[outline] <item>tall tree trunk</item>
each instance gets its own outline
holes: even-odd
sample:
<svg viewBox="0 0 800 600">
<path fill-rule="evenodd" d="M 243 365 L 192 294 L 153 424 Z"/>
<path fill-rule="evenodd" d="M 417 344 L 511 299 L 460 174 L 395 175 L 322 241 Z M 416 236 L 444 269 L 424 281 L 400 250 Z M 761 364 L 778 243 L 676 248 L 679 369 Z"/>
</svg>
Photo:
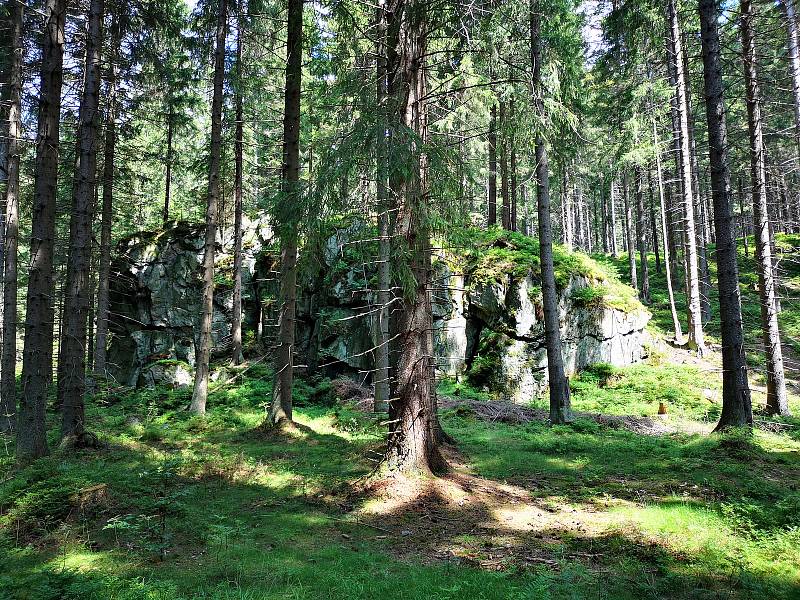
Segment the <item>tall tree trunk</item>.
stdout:
<svg viewBox="0 0 800 600">
<path fill-rule="evenodd" d="M 795 139 L 796 160 L 798 161 L 798 168 L 800 168 L 800 35 L 798 32 L 798 24 L 796 11 L 795 0 L 780 0 L 784 11 L 788 37 L 789 63 L 792 82 L 793 104 L 795 123 L 794 133 Z"/>
<path fill-rule="evenodd" d="M 600 186 L 601 216 L 601 222 L 602 226 L 601 235 L 603 254 L 609 254 L 609 222 L 603 175 L 601 171 L 600 178 Z"/>
<path fill-rule="evenodd" d="M 683 342 L 683 334 L 675 303 L 672 275 L 672 270 L 675 266 L 675 263 L 671 257 L 673 253 L 670 247 L 669 238 L 669 230 L 667 220 L 667 213 L 665 203 L 665 198 L 663 178 L 663 174 L 657 129 L 655 119 L 653 118 L 652 125 L 653 141 L 655 150 L 656 168 L 660 208 L 661 224 L 661 228 L 664 251 L 664 263 L 667 289 L 672 320 L 675 337 L 675 341 L 679 344 Z"/>
<path fill-rule="evenodd" d="M 16 415 L 16 343 L 18 311 L 17 307 L 18 291 L 18 236 L 20 168 L 22 124 L 21 119 L 21 102 L 23 82 L 23 55 L 24 51 L 22 32 L 24 17 L 24 4 L 13 1 L 10 6 L 10 43 L 9 88 L 8 134 L 6 166 L 7 172 L 7 184 L 5 196 L 5 223 L 3 255 L 4 259 L 2 343 L 0 365 L 0 433 L 13 431 Z"/>
<path fill-rule="evenodd" d="M 173 150 L 174 124 L 175 117 L 174 112 L 174 107 L 170 104 L 167 117 L 167 137 L 166 141 L 167 145 L 166 158 L 165 181 L 165 196 L 163 209 L 162 222 L 165 228 L 169 222 L 171 195 L 172 180 Z"/>
<path fill-rule="evenodd" d="M 500 162 L 501 184 L 501 194 L 502 202 L 501 223 L 504 230 L 511 230 L 510 217 L 510 203 L 509 182 L 508 159 L 507 124 L 506 106 L 504 101 L 501 100 L 499 110 L 499 126 L 501 142 L 500 143 Z"/>
<path fill-rule="evenodd" d="M 295 340 L 295 329 L 298 225 L 297 214 L 300 204 L 300 105 L 302 66 L 302 38 L 303 0 L 288 0 L 287 59 L 284 104 L 283 143 L 283 158 L 281 178 L 281 194 L 278 225 L 281 247 L 278 341 L 275 358 L 275 383 L 269 419 L 274 426 L 286 422 L 292 423 L 293 356 Z"/>
<path fill-rule="evenodd" d="M 223 87 L 225 71 L 225 49 L 227 26 L 227 0 L 219 0 L 218 15 L 215 37 L 215 48 L 213 90 L 211 113 L 211 144 L 206 212 L 206 225 L 203 260 L 203 287 L 201 305 L 202 309 L 199 326 L 199 335 L 196 336 L 194 389 L 189 411 L 202 415 L 206 411 L 212 339 L 215 246 L 216 240 L 218 216 L 218 203 L 220 191 L 220 162 L 222 138 L 222 115 Z"/>
<path fill-rule="evenodd" d="M 391 89 L 395 110 L 393 119 L 397 128 L 392 142 L 399 143 L 398 136 L 409 141 L 414 166 L 395 182 L 399 202 L 396 223 L 396 237 L 403 250 L 398 255 L 407 257 L 407 264 L 397 265 L 409 275 L 401 279 L 409 282 L 404 290 L 398 317 L 400 356 L 398 363 L 395 399 L 390 404 L 391 425 L 387 453 L 387 464 L 390 469 L 406 472 L 437 472 L 447 467 L 438 450 L 439 433 L 436 406 L 432 330 L 432 310 L 430 292 L 431 252 L 426 215 L 428 198 L 428 160 L 423 145 L 427 137 L 427 119 L 425 58 L 428 38 L 427 23 L 428 4 L 422 0 L 393 0 L 389 4 L 388 32 L 392 32 L 389 45 L 394 55 Z M 414 139 L 400 133 L 407 129 L 414 133 Z"/>
<path fill-rule="evenodd" d="M 627 170 L 623 170 L 623 200 L 624 214 L 625 242 L 628 258 L 629 274 L 631 285 L 635 290 L 639 290 L 638 281 L 635 252 L 636 252 L 631 229 L 633 226 L 633 220 L 629 198 L 629 182 Z"/>
<path fill-rule="evenodd" d="M 232 317 L 232 326 L 231 330 L 232 342 L 232 364 L 237 365 L 243 363 L 242 342 L 242 235 L 243 203 L 243 94 L 242 60 L 243 44 L 242 36 L 243 1 L 239 0 L 237 14 L 236 78 L 235 103 L 236 122 L 235 137 L 234 228 L 234 247 Z"/>
<path fill-rule="evenodd" d="M 510 229 L 513 231 L 517 231 L 517 203 L 518 199 L 517 180 L 517 160 L 515 138 L 513 134 L 509 138 L 510 150 L 510 193 L 511 197 L 510 208 Z"/>
<path fill-rule="evenodd" d="M 750 146 L 750 157 L 753 203 L 753 217 L 755 233 L 755 253 L 758 272 L 763 337 L 767 366 L 767 410 L 773 414 L 789 415 L 789 411 L 775 298 L 776 294 L 767 213 L 766 176 L 766 159 L 763 135 L 763 126 L 756 60 L 757 56 L 754 35 L 754 10 L 750 0 L 741 0 L 741 32 Z"/>
<path fill-rule="evenodd" d="M 488 194 L 488 226 L 496 225 L 497 221 L 497 136 L 496 132 L 497 128 L 497 108 L 495 104 L 492 104 L 490 115 L 489 131 L 488 135 L 489 169 Z"/>
<path fill-rule="evenodd" d="M 609 202 L 610 206 L 610 239 L 611 253 L 612 257 L 616 259 L 619 255 L 617 240 L 617 230 L 616 199 L 615 190 L 616 188 L 613 173 L 610 182 L 610 198 Z"/>
<path fill-rule="evenodd" d="M 748 226 L 748 219 L 746 218 L 744 198 L 743 179 L 741 173 L 738 177 L 738 196 L 740 207 L 740 225 L 745 258 L 749 258 Z"/>
<path fill-rule="evenodd" d="M 99 126 L 99 103 L 101 76 L 102 27 L 104 7 L 103 0 L 91 0 L 89 7 L 88 30 L 86 49 L 84 88 L 80 108 L 78 139 L 79 149 L 78 167 L 71 211 L 68 259 L 64 302 L 63 333 L 58 362 L 58 401 L 62 411 L 61 438 L 81 438 L 85 430 L 84 399 L 86 388 L 85 374 L 86 370 L 87 320 L 89 304 L 89 276 L 92 228 L 92 218 L 97 172 L 97 133 Z"/>
<path fill-rule="evenodd" d="M 655 197 L 653 187 L 652 169 L 648 169 L 648 183 L 649 201 L 648 205 L 651 229 L 652 243 L 655 259 L 656 273 L 661 274 L 662 271 L 660 251 L 658 239 L 658 229 L 655 210 Z"/>
<path fill-rule="evenodd" d="M 727 132 L 724 103 L 720 45 L 717 23 L 717 0 L 699 0 L 699 6 L 704 74 L 706 112 L 709 143 L 709 155 L 716 236 L 716 256 L 721 327 L 723 370 L 723 409 L 717 429 L 735 426 L 752 426 L 753 417 L 744 346 L 735 238 L 732 223 L 730 176 L 727 149 Z"/>
<path fill-rule="evenodd" d="M 569 383 L 565 375 L 560 332 L 560 320 L 553 262 L 551 219 L 550 213 L 548 160 L 545 139 L 538 133 L 535 143 L 537 191 L 537 203 L 539 226 L 539 238 L 546 345 L 548 364 L 550 417 L 551 423 L 563 423 L 572 420 Z M 541 10 L 539 0 L 530 0 L 530 47 L 532 70 L 532 81 L 534 101 L 538 114 L 544 114 L 544 101 L 541 74 L 542 49 L 541 30 Z"/>
<path fill-rule="evenodd" d="M 643 186 L 641 170 L 637 167 L 635 174 L 636 184 L 635 194 L 636 206 L 636 232 L 638 249 L 640 254 L 641 272 L 641 287 L 639 296 L 644 303 L 649 304 L 651 300 L 650 299 L 649 267 L 647 259 L 646 234 L 643 192 Z"/>
<path fill-rule="evenodd" d="M 386 26 L 385 0 L 378 0 L 376 11 L 376 20 L 378 27 L 378 35 L 376 43 L 376 93 L 378 125 L 376 129 L 376 185 L 379 239 L 378 289 L 377 298 L 379 309 L 377 316 L 377 334 L 375 342 L 374 412 L 387 412 L 389 407 L 390 387 L 389 359 L 391 282 L 391 238 L 389 208 L 388 176 L 387 119 L 387 101 Z"/>
<path fill-rule="evenodd" d="M 702 355 L 705 346 L 702 325 L 699 276 L 692 187 L 691 157 L 689 142 L 687 88 L 679 20 L 676 4 L 676 0 L 667 0 L 666 9 L 669 49 L 667 59 L 675 84 L 675 104 L 677 116 L 677 136 L 679 177 L 681 184 L 684 229 L 687 288 L 688 330 L 688 346 Z"/>
<path fill-rule="evenodd" d="M 121 27 L 118 17 L 114 14 L 111 25 L 111 38 L 107 85 L 108 91 L 105 128 L 105 140 L 100 249 L 96 313 L 96 329 L 93 372 L 96 379 L 105 379 L 107 374 L 107 343 L 109 308 L 109 286 L 113 213 L 113 192 L 116 142 L 117 90 L 116 59 L 121 37 Z"/>
<path fill-rule="evenodd" d="M 66 0 L 47 0 L 45 11 L 47 16 L 41 67 L 41 78 L 36 147 L 35 177 L 30 250 L 31 261 L 27 294 L 22 379 L 23 390 L 17 422 L 17 459 L 26 461 L 46 455 L 48 451 L 45 428 L 45 408 L 48 390 L 52 377 L 51 371 L 53 340 L 53 253 L 55 225 L 61 96 L 63 73 L 64 32 L 67 4 Z"/>
</svg>

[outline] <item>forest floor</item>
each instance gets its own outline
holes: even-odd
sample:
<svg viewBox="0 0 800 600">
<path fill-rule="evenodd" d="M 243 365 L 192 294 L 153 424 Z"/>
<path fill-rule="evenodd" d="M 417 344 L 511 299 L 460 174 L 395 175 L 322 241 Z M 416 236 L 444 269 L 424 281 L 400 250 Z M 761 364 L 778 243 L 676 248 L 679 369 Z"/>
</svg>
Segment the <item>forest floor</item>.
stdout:
<svg viewBox="0 0 800 600">
<path fill-rule="evenodd" d="M 90 402 L 88 420 L 104 444 L 99 450 L 61 451 L 22 469 L 13 465 L 13 442 L 7 438 L 0 462 L 0 599 L 105 599 L 418 598 L 455 599 L 667 598 L 800 599 L 800 419 L 766 417 L 761 411 L 763 392 L 754 391 L 757 426 L 752 436 L 709 434 L 720 412 L 719 351 L 714 348 L 702 359 L 669 344 L 659 279 L 655 277 L 654 342 L 646 362 L 619 370 L 600 364 L 571 380 L 576 422 L 553 428 L 546 423 L 544 398 L 520 408 L 449 380 L 439 385 L 443 426 L 457 443 L 445 450 L 452 471 L 437 479 L 415 478 L 390 488 L 364 484 L 381 453 L 384 427 L 347 392 L 325 380 L 300 380 L 295 395 L 298 429 L 278 435 L 260 429 L 272 373 L 259 361 L 247 365 L 233 383 L 213 389 L 206 418 L 187 415 L 188 392 L 177 389 L 110 390 Z M 800 302 L 785 301 L 782 317 L 791 352 L 800 334 Z M 790 372 L 792 412 L 800 416 L 797 370 Z M 800 292 L 800 269 L 786 275 L 786 294 Z M 753 384 L 761 387 L 758 355 L 753 357 Z M 746 320 L 753 317 L 752 295 L 745 289 Z M 706 327 L 714 344 L 715 321 Z M 657 415 L 661 402 L 668 414 Z"/>
</svg>

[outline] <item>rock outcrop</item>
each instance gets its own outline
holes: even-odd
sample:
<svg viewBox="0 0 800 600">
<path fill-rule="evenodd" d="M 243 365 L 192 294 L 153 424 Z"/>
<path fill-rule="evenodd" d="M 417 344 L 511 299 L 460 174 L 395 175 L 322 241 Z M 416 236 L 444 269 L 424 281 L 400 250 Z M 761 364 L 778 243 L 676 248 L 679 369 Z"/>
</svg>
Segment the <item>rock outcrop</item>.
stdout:
<svg viewBox="0 0 800 600">
<path fill-rule="evenodd" d="M 514 401 L 526 401 L 542 392 L 547 382 L 546 355 L 534 239 L 505 232 L 474 232 L 467 251 L 443 253 L 434 261 L 437 285 L 433 291 L 436 359 L 441 374 L 466 379 L 473 385 L 486 388 Z M 202 227 L 179 223 L 164 232 L 139 234 L 122 241 L 113 268 L 110 361 L 113 365 L 112 375 L 124 385 L 143 386 L 161 382 L 190 386 L 201 289 Z M 374 277 L 374 237 L 359 223 L 342 228 L 317 243 L 310 242 L 301 258 L 297 319 L 297 365 L 309 371 L 334 376 L 346 374 L 368 383 L 373 363 L 375 303 L 370 282 Z M 588 258 L 562 251 L 557 260 L 564 359 L 569 374 L 599 361 L 621 366 L 640 360 L 645 352 L 649 314 L 635 298 L 636 294 Z M 243 297 L 246 339 L 267 349 L 274 316 L 276 259 L 270 228 L 259 222 L 248 222 L 245 235 Z M 218 241 L 213 339 L 218 356 L 228 349 L 230 326 L 232 240 L 225 234 Z"/>
</svg>

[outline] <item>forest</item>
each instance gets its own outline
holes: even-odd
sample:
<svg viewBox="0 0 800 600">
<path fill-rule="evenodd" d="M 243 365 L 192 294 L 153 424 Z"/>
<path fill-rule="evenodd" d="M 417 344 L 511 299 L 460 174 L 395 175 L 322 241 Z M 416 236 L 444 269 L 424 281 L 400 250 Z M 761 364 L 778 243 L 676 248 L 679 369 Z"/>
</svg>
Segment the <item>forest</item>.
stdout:
<svg viewBox="0 0 800 600">
<path fill-rule="evenodd" d="M 469 599 L 800 599 L 800 17 L 794 0 L 1 0 L 0 28 L 0 600 Z"/>
</svg>

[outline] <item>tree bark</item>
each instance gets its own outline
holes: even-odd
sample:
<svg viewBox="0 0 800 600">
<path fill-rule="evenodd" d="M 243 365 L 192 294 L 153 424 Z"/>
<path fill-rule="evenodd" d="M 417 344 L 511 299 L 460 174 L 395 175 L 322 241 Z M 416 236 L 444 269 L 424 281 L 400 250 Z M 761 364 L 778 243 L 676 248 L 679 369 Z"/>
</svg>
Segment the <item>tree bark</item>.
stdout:
<svg viewBox="0 0 800 600">
<path fill-rule="evenodd" d="M 199 414 L 205 414 L 208 390 L 212 336 L 215 249 L 218 215 L 218 203 L 220 191 L 220 162 L 222 138 L 222 115 L 223 87 L 225 71 L 225 47 L 227 27 L 227 0 L 219 0 L 215 40 L 215 48 L 213 90 L 211 114 L 211 144 L 206 212 L 206 227 L 204 243 L 203 268 L 203 281 L 199 333 L 196 337 L 194 389 L 189 411 Z"/>
<path fill-rule="evenodd" d="M 655 259 L 656 273 L 661 274 L 662 271 L 660 251 L 658 239 L 658 228 L 655 210 L 655 197 L 653 187 L 652 169 L 648 169 L 648 181 L 649 201 L 648 205 L 651 229 L 652 243 Z"/>
<path fill-rule="evenodd" d="M 121 38 L 121 27 L 118 17 L 114 14 L 111 26 L 111 38 L 107 85 L 108 95 L 106 112 L 104 161 L 100 248 L 96 310 L 96 328 L 93 372 L 96 379 L 105 379 L 107 375 L 107 343 L 109 308 L 109 286 L 113 213 L 113 194 L 116 145 L 116 122 L 118 106 L 117 99 L 117 74 L 116 67 L 117 51 Z"/>
<path fill-rule="evenodd" d="M 243 1 L 239 0 L 237 14 L 236 78 L 235 103 L 236 125 L 235 129 L 234 222 L 234 247 L 232 317 L 231 335 L 232 339 L 232 352 L 231 361 L 233 365 L 240 365 L 243 361 L 242 324 L 242 230 L 243 208 L 243 89 L 242 65 L 243 43 L 242 37 Z"/>
<path fill-rule="evenodd" d="M 763 337 L 767 366 L 767 410 L 772 414 L 788 415 L 789 411 L 775 298 L 776 294 L 767 213 L 766 172 L 766 159 L 763 135 L 763 125 L 756 59 L 757 55 L 754 36 L 754 10 L 750 0 L 741 0 L 740 9 L 741 15 L 740 28 L 741 32 L 750 146 L 750 160 L 753 202 L 753 218 L 755 234 L 755 254 L 758 273 Z"/>
<path fill-rule="evenodd" d="M 499 110 L 500 136 L 501 140 L 500 145 L 500 162 L 501 184 L 502 209 L 501 216 L 501 223 L 504 230 L 511 230 L 510 213 L 509 176 L 508 163 L 508 151 L 507 136 L 506 109 L 505 102 L 501 100 Z"/>
<path fill-rule="evenodd" d="M 494 103 L 491 108 L 488 138 L 489 166 L 488 197 L 488 226 L 496 225 L 497 221 L 497 137 L 496 133 L 497 125 L 497 108 Z"/>
<path fill-rule="evenodd" d="M 798 32 L 798 27 L 795 0 L 781 0 L 781 4 L 784 10 L 788 36 L 789 64 L 792 82 L 793 104 L 795 123 L 794 133 L 795 139 L 796 158 L 800 168 L 800 35 Z"/>
<path fill-rule="evenodd" d="M 617 230 L 616 199 L 615 190 L 616 188 L 613 173 L 610 182 L 610 197 L 609 201 L 610 207 L 610 239 L 611 253 L 612 257 L 616 259 L 619 255 L 617 240 Z"/>
<path fill-rule="evenodd" d="M 24 19 L 24 4 L 13 1 L 10 6 L 10 43 L 9 88 L 8 135 L 6 160 L 7 182 L 5 197 L 5 227 L 3 239 L 3 304 L 2 343 L 0 365 L 0 432 L 10 433 L 15 426 L 17 397 L 16 390 L 16 342 L 18 311 L 17 307 L 18 291 L 18 243 L 20 167 L 22 126 L 21 119 L 21 103 L 23 83 L 23 58 L 24 52 L 22 31 Z"/>
<path fill-rule="evenodd" d="M 281 247 L 280 286 L 279 297 L 280 313 L 278 327 L 278 344 L 275 357 L 276 377 L 269 419 L 274 426 L 286 422 L 292 423 L 293 356 L 295 340 L 295 329 L 298 225 L 297 214 L 300 207 L 300 107 L 302 67 L 302 36 L 303 0 L 288 0 L 287 59 L 284 104 L 283 143 L 283 158 L 281 180 L 281 194 L 278 224 Z"/>
<path fill-rule="evenodd" d="M 751 400 L 744 347 L 735 237 L 732 223 L 730 175 L 727 148 L 727 130 L 724 104 L 720 44 L 717 24 L 718 0 L 699 0 L 706 112 L 709 143 L 709 156 L 716 237 L 716 254 L 722 345 L 723 373 L 723 408 L 717 430 L 733 426 L 751 426 L 753 422 Z"/>
<path fill-rule="evenodd" d="M 386 463 L 389 469 L 405 472 L 435 473 L 445 469 L 446 465 L 438 450 L 439 430 L 436 407 L 430 288 L 431 266 L 429 231 L 425 215 L 428 209 L 428 160 L 424 148 L 427 132 L 426 75 L 425 68 L 428 37 L 427 23 L 429 6 L 424 0 L 392 0 L 388 5 L 390 43 L 395 59 L 392 70 L 391 94 L 395 109 L 392 143 L 400 143 L 403 138 L 411 147 L 411 155 L 415 165 L 395 181 L 399 203 L 395 230 L 396 238 L 402 249 L 399 255 L 407 257 L 407 263 L 397 266 L 407 274 L 400 281 L 406 281 L 398 316 L 400 357 L 398 362 L 395 399 L 390 404 L 390 429 Z M 403 131 L 411 131 L 415 135 L 411 140 Z"/>
<path fill-rule="evenodd" d="M 624 216 L 625 238 L 626 250 L 628 257 L 630 284 L 635 290 L 639 291 L 635 253 L 636 252 L 631 229 L 633 226 L 633 220 L 629 198 L 629 182 L 627 170 L 623 170 L 623 196 Z"/>
<path fill-rule="evenodd" d="M 683 51 L 676 0 L 667 0 L 666 9 L 668 36 L 668 52 L 667 60 L 672 72 L 670 78 L 674 80 L 677 126 L 678 165 L 682 196 L 682 207 L 684 226 L 686 273 L 687 285 L 688 342 L 690 348 L 702 355 L 704 348 L 697 250 L 692 185 L 691 159 L 689 142 L 687 88 L 683 56 Z"/>
<path fill-rule="evenodd" d="M 86 369 L 87 319 L 89 304 L 89 276 L 93 203 L 97 181 L 97 133 L 99 126 L 99 104 L 101 73 L 102 30 L 104 5 L 102 0 L 90 0 L 85 65 L 85 82 L 80 108 L 78 137 L 79 154 L 70 223 L 69 246 L 64 304 L 63 333 L 58 363 L 58 401 L 62 411 L 61 438 L 80 438 L 85 432 L 84 398 L 86 389 L 85 373 Z"/>
<path fill-rule="evenodd" d="M 517 159 L 515 137 L 513 133 L 509 137 L 510 153 L 510 194 L 511 198 L 510 205 L 510 227 L 511 231 L 517 231 L 517 214 L 518 210 L 517 205 L 518 200 L 517 179 Z"/>
<path fill-rule="evenodd" d="M 537 205 L 539 225 L 539 238 L 546 345 L 548 363 L 550 419 L 553 424 L 568 422 L 572 419 L 569 383 L 564 371 L 560 331 L 560 320 L 553 262 L 551 218 L 550 213 L 548 161 L 546 143 L 540 132 L 535 141 L 537 193 Z M 542 51 L 541 28 L 541 17 L 539 0 L 530 0 L 530 47 L 532 70 L 532 84 L 535 107 L 538 114 L 543 115 L 545 110 L 541 74 Z"/>
<path fill-rule="evenodd" d="M 377 315 L 374 388 L 374 412 L 387 412 L 389 407 L 390 391 L 389 351 L 390 337 L 391 263 L 391 232 L 390 227 L 388 183 L 387 110 L 386 17 L 385 10 L 385 0 L 378 0 L 376 11 L 376 20 L 378 27 L 378 35 L 376 43 L 376 92 L 378 125 L 376 129 L 376 186 L 379 238 L 378 290 L 377 295 L 379 310 Z"/>
<path fill-rule="evenodd" d="M 66 0 L 47 0 L 45 11 L 47 16 L 41 67 L 41 78 L 36 147 L 35 177 L 30 250 L 31 261 L 27 295 L 22 380 L 23 390 L 17 422 L 17 459 L 24 462 L 48 454 L 45 426 L 45 408 L 48 389 L 52 376 L 51 371 L 53 340 L 53 252 L 55 229 L 60 114 L 63 71 L 64 32 L 67 4 Z"/>
</svg>

